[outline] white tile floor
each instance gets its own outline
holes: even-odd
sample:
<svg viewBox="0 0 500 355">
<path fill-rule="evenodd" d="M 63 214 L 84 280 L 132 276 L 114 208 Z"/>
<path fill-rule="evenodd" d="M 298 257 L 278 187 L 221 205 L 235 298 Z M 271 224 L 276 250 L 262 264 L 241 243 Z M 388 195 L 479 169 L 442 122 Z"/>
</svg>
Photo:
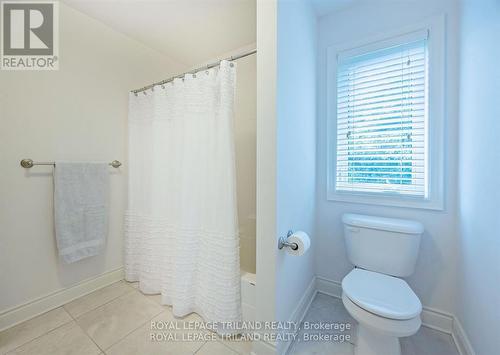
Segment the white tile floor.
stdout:
<svg viewBox="0 0 500 355">
<path fill-rule="evenodd" d="M 117 355 L 145 355 L 164 354 L 181 355 L 185 354 L 210 355 L 227 355 L 250 354 L 251 346 L 249 342 L 224 340 L 219 338 L 214 341 L 162 341 L 151 342 L 151 321 L 174 321 L 170 307 L 160 305 L 158 296 L 146 296 L 139 292 L 136 284 L 121 281 L 73 301 L 61 307 L 36 317 L 0 333 L 0 354 L 49 355 L 98 355 L 102 354 Z M 194 313 L 179 321 L 201 321 L 200 317 Z M 176 330 L 179 338 L 188 331 Z M 190 330 L 191 334 L 200 332 Z"/>
<path fill-rule="evenodd" d="M 330 354 L 335 355 L 353 355 L 356 328 L 356 322 L 348 313 L 344 307 L 341 300 L 324 294 L 318 293 L 312 303 L 304 319 L 305 322 L 350 323 L 352 326 L 351 330 L 318 331 L 302 330 L 299 333 L 299 338 L 291 347 L 289 354 L 294 355 Z M 426 327 L 422 327 L 414 336 L 401 339 L 402 351 L 402 355 L 460 355 L 450 335 Z M 342 334 L 345 340 L 346 334 L 351 336 L 350 342 L 346 341 L 342 342 L 304 341 L 306 331 L 309 334 L 329 334 L 340 337 Z"/>
<path fill-rule="evenodd" d="M 242 341 L 230 341 L 218 338 L 214 341 L 151 341 L 151 321 L 174 321 L 170 307 L 160 305 L 160 296 L 146 296 L 139 292 L 136 284 L 121 281 L 92 293 L 0 333 L 0 354 L 51 355 L 104 355 L 168 354 L 177 355 L 191 354 L 204 355 L 227 355 L 250 354 L 251 343 Z M 402 339 L 403 355 L 459 355 L 450 335 L 423 327 L 414 336 Z M 304 321 L 313 322 L 320 321 L 350 323 L 354 327 L 349 331 L 315 331 L 307 333 L 342 335 L 350 334 L 354 339 L 356 323 L 347 312 L 339 299 L 318 293 L 313 301 Z M 353 343 L 346 342 L 299 341 L 292 345 L 290 353 L 295 355 L 304 354 L 353 355 Z M 202 321 L 198 315 L 191 314 L 181 321 Z M 305 331 L 301 329 L 298 339 L 303 339 Z M 181 336 L 188 331 L 176 330 Z"/>
</svg>

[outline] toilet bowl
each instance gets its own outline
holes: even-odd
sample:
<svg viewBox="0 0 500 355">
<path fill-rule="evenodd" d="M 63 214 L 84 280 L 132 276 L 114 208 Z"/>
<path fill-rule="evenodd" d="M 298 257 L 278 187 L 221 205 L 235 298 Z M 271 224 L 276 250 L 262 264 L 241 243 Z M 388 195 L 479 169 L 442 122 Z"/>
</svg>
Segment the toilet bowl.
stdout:
<svg viewBox="0 0 500 355">
<path fill-rule="evenodd" d="M 359 324 L 357 330 L 357 340 L 355 348 L 355 355 L 401 355 L 399 337 L 405 337 L 415 334 L 421 326 L 420 314 L 423 309 L 418 298 L 404 280 L 389 276 L 361 269 L 354 269 L 342 280 L 342 300 L 346 309 Z"/>
<path fill-rule="evenodd" d="M 407 283 L 401 277 L 412 275 L 416 263 L 421 235 L 424 229 L 421 223 L 413 221 L 352 214 L 345 214 L 342 218 L 348 258 L 355 267 L 342 281 L 342 300 L 346 309 L 358 323 L 355 355 L 401 355 L 399 338 L 415 334 L 421 326 L 420 315 L 423 309 L 420 300 Z"/>
</svg>

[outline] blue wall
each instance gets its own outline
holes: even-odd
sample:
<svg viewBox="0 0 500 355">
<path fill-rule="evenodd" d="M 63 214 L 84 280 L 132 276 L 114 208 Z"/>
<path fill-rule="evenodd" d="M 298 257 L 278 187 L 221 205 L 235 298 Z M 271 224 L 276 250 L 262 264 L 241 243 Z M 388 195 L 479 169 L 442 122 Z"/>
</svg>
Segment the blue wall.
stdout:
<svg viewBox="0 0 500 355">
<path fill-rule="evenodd" d="M 425 306 L 442 312 L 453 313 L 456 281 L 456 258 L 457 232 L 456 228 L 457 200 L 458 93 L 459 49 L 458 0 L 435 0 L 387 1 L 378 0 L 374 1 L 356 2 L 354 6 L 321 17 L 318 22 L 318 107 L 317 137 L 316 274 L 324 279 L 339 282 L 353 267 L 347 259 L 341 217 L 343 213 L 355 213 L 421 221 L 425 227 L 425 233 L 422 239 L 415 273 L 407 281 Z M 445 106 L 445 116 L 441 118 L 445 123 L 444 146 L 444 159 L 445 207 L 444 211 L 438 211 L 343 202 L 327 200 L 327 123 L 328 119 L 327 110 L 328 97 L 327 86 L 327 51 L 330 46 L 346 45 L 355 47 L 359 42 L 363 43 L 376 36 L 381 36 L 400 31 L 407 26 L 413 26 L 444 14 L 446 23 L 445 72 L 436 74 L 445 76 L 445 94 L 442 99 Z"/>
<path fill-rule="evenodd" d="M 277 89 L 277 235 L 286 235 L 288 229 L 304 230 L 311 236 L 313 249 L 315 244 L 315 208 L 316 115 L 316 18 L 308 0 L 278 0 Z M 289 256 L 283 250 L 278 253 L 276 263 L 277 272 L 276 279 L 276 306 L 277 320 L 288 321 L 293 317 L 300 301 L 314 277 L 314 249 L 299 257 Z M 284 350 L 286 344 L 278 344 L 278 354 Z"/>
<path fill-rule="evenodd" d="M 500 346 L 500 203 L 500 2 L 496 0 L 463 0 L 461 12 L 460 117 L 459 150 L 459 206 L 458 219 L 460 236 L 459 253 L 459 270 L 458 299 L 456 313 L 471 342 L 472 346 L 478 355 L 498 354 Z"/>
</svg>

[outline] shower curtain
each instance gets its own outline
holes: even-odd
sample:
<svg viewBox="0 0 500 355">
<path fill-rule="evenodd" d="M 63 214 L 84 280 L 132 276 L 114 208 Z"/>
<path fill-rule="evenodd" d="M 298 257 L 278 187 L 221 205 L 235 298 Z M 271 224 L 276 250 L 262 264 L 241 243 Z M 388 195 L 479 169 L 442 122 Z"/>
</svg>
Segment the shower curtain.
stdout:
<svg viewBox="0 0 500 355">
<path fill-rule="evenodd" d="M 125 219 L 125 263 L 126 281 L 139 281 L 141 291 L 148 294 L 161 293 L 162 304 L 172 305 L 174 316 L 183 316 L 195 311 L 209 322 L 235 322 L 241 319 L 239 244 L 237 217 L 233 114 L 235 83 L 235 64 L 222 60 L 220 67 L 184 76 L 162 86 L 158 86 L 146 93 L 130 94 L 129 103 L 129 184 L 128 207 Z"/>
</svg>

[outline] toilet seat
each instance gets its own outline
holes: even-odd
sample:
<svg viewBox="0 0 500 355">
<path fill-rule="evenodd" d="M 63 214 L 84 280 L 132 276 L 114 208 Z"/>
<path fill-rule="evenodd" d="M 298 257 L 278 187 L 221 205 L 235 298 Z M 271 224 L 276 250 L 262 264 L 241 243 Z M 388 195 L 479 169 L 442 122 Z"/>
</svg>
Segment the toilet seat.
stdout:
<svg viewBox="0 0 500 355">
<path fill-rule="evenodd" d="M 404 280 L 394 277 L 362 269 L 356 268 L 346 275 L 342 281 L 342 289 L 346 297 L 356 305 L 365 310 L 378 316 L 394 320 L 409 320 L 418 316 L 422 310 L 421 302 L 412 290 Z"/>
<path fill-rule="evenodd" d="M 404 320 L 400 320 L 385 318 L 374 314 L 358 306 L 347 297 L 345 293 L 342 293 L 342 300 L 346 309 L 353 318 L 359 323 L 359 327 L 363 327 L 371 329 L 378 334 L 383 334 L 388 338 L 396 338 L 410 336 L 417 332 L 421 325 L 421 318 L 417 316 L 411 319 Z"/>
</svg>

